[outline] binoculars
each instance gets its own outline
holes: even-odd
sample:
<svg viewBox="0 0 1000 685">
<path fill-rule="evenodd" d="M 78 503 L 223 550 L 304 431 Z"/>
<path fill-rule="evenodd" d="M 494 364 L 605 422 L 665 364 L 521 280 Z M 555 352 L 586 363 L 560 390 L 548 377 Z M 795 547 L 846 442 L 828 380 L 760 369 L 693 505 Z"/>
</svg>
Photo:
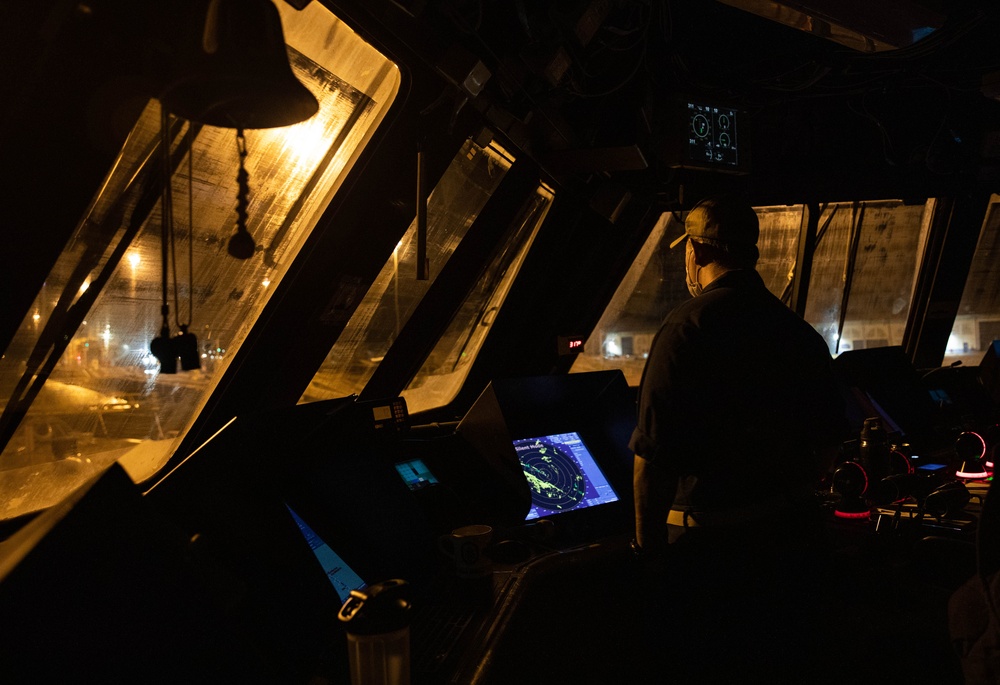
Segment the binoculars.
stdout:
<svg viewBox="0 0 1000 685">
<path fill-rule="evenodd" d="M 160 362 L 160 373 L 177 373 L 178 360 L 179 358 L 182 370 L 192 370 L 200 368 L 200 358 L 196 336 L 188 332 L 185 326 L 181 326 L 181 333 L 171 338 L 168 327 L 162 328 L 160 337 L 153 339 L 150 345 L 150 352 Z"/>
</svg>

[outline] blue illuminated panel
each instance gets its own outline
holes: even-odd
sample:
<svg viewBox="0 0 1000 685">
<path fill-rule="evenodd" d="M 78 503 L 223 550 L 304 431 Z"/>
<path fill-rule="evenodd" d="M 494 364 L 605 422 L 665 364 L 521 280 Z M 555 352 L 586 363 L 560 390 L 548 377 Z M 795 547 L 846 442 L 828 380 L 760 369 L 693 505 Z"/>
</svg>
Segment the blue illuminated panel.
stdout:
<svg viewBox="0 0 1000 685">
<path fill-rule="evenodd" d="M 286 504 L 289 511 L 336 591 L 341 601 L 346 601 L 351 590 L 365 588 L 366 584 L 363 580 L 333 549 Z"/>
<path fill-rule="evenodd" d="M 418 490 L 428 486 L 439 482 L 435 476 L 421 459 L 412 459 L 403 462 L 397 463 L 395 467 L 398 473 L 407 485 L 410 490 Z"/>
</svg>

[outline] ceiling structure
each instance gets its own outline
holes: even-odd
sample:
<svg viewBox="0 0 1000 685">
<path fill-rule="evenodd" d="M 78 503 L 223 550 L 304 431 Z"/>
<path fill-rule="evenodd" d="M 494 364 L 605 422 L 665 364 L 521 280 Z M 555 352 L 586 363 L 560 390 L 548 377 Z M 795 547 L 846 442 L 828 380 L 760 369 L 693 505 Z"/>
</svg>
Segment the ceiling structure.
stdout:
<svg viewBox="0 0 1000 685">
<path fill-rule="evenodd" d="M 490 125 L 502 131 L 560 180 L 585 184 L 614 182 L 631 192 L 659 193 L 667 203 L 678 201 L 678 185 L 703 183 L 706 175 L 677 169 L 676 144 L 690 133 L 688 120 L 677 115 L 678 103 L 693 99 L 739 110 L 743 119 L 741 146 L 749 158 L 749 178 L 730 179 L 762 201 L 819 199 L 838 200 L 905 194 L 917 198 L 997 181 L 1000 65 L 994 41 L 1000 27 L 1000 5 L 988 1 L 942 2 L 899 0 L 888 2 L 714 0 L 560 0 L 497 2 L 477 0 L 398 0 L 384 25 L 398 33 L 407 33 L 455 89 L 434 106 L 475 107 Z M 711 183 L 727 183 L 714 173 Z"/>
<path fill-rule="evenodd" d="M 639 198 L 665 210 L 682 208 L 705 193 L 730 186 L 746 192 L 757 205 L 894 198 L 915 200 L 1000 188 L 1000 58 L 995 43 L 1000 31 L 1000 4 L 993 0 L 779 0 L 312 0 L 325 3 L 399 63 L 404 72 L 420 66 L 423 79 L 410 95 L 425 110 L 452 109 L 457 135 L 475 134 L 464 127 L 471 114 L 508 141 L 518 156 L 532 156 L 565 195 L 576 191 L 609 219 L 616 217 L 629 198 Z M 0 342 L 8 342 L 150 96 L 158 92 L 171 37 L 203 0 L 175 4 L 98 0 L 81 3 L 49 0 L 5 7 L 0 48 L 0 80 L 8 97 L 0 113 L 0 148 L 7 160 L 0 184 L 10 198 L 0 231 L 17 241 L 0 255 L 0 285 L 5 294 Z M 678 167 L 677 147 L 690 136 L 690 121 L 677 109 L 691 100 L 739 111 L 740 174 Z M 432 66 L 441 81 L 428 90 L 424 66 Z M 300 7 L 310 0 L 276 0 Z"/>
</svg>

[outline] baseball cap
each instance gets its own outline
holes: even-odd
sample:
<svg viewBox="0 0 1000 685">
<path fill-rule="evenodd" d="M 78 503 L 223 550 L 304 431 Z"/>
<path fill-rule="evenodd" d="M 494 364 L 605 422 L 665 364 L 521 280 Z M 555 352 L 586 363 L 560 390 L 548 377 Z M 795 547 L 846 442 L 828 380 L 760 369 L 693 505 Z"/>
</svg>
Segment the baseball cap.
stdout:
<svg viewBox="0 0 1000 685">
<path fill-rule="evenodd" d="M 690 237 L 695 240 L 717 246 L 724 245 L 733 246 L 756 247 L 759 236 L 759 223 L 757 215 L 748 203 L 734 196 L 717 196 L 704 199 L 695 205 L 689 212 L 685 221 L 685 232 L 670 244 L 671 249 Z"/>
</svg>

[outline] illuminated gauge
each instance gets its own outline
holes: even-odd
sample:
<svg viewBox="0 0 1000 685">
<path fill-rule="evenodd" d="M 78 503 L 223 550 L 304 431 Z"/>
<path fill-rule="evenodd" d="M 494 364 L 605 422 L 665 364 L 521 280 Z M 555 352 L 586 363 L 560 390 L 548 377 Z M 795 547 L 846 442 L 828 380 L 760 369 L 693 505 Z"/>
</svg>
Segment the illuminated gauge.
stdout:
<svg viewBox="0 0 1000 685">
<path fill-rule="evenodd" d="M 981 459 L 986 454 L 986 444 L 984 440 L 977 432 L 967 431 L 960 434 L 957 438 L 955 444 L 955 450 L 959 457 L 963 459 Z"/>
<path fill-rule="evenodd" d="M 718 117 L 718 124 L 721 129 L 729 129 L 731 123 L 728 115 L 723 114 Z"/>
<path fill-rule="evenodd" d="M 980 479 L 988 477 L 984 462 L 987 449 L 985 441 L 979 434 L 972 431 L 960 433 L 955 443 L 955 450 L 958 457 L 962 459 L 961 465 L 957 471 L 956 476 L 963 479 Z"/>
<path fill-rule="evenodd" d="M 691 120 L 692 130 L 697 137 L 702 138 L 708 137 L 710 130 L 710 124 L 708 118 L 702 114 L 696 114 Z"/>
<path fill-rule="evenodd" d="M 728 133 L 723 132 L 719 136 L 718 140 L 720 146 L 729 148 L 731 145 L 731 141 L 730 137 Z"/>
<path fill-rule="evenodd" d="M 848 461 L 843 463 L 834 473 L 832 479 L 832 490 L 846 497 L 859 497 L 867 492 L 869 483 L 867 474 L 863 466 L 855 462 Z"/>
</svg>

